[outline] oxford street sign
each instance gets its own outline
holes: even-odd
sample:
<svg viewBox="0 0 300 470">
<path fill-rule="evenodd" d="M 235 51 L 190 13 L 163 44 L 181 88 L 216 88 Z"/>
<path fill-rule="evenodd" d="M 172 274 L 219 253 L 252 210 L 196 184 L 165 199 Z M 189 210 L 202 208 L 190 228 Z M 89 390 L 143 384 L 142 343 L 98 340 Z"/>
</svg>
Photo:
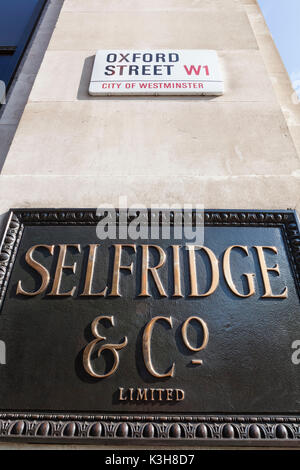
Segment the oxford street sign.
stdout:
<svg viewBox="0 0 300 470">
<path fill-rule="evenodd" d="M 224 91 L 224 81 L 217 53 L 218 52 L 211 50 L 100 50 L 96 54 L 89 89 L 89 94 L 95 96 L 128 95 L 222 95 Z"/>
<path fill-rule="evenodd" d="M 197 218 L 202 219 L 203 240 L 201 244 L 190 243 L 184 232 L 177 231 L 182 215 L 180 210 L 169 213 L 170 234 L 166 237 L 161 236 L 162 229 L 168 226 L 164 211 L 156 216 L 156 237 L 149 231 L 151 220 L 149 211 L 123 216 L 117 210 L 115 216 L 84 209 L 53 210 L 19 210 L 11 210 L 1 248 L 0 263 L 1 289 L 0 338 L 6 349 L 6 361 L 0 365 L 0 439 L 21 442 L 108 442 L 177 445 L 298 445 L 300 437 L 300 311 L 299 307 L 300 237 L 297 216 L 293 211 L 210 211 L 189 214 L 192 228 Z M 100 240 L 98 228 L 106 219 L 112 227 L 111 236 Z M 129 228 L 137 218 L 145 236 L 138 239 Z"/>
</svg>

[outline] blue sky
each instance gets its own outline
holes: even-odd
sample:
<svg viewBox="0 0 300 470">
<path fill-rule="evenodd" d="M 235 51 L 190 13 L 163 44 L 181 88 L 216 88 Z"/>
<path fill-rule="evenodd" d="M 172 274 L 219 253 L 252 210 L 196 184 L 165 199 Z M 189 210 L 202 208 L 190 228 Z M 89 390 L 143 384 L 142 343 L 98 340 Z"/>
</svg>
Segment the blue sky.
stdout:
<svg viewBox="0 0 300 470">
<path fill-rule="evenodd" d="M 300 98 L 300 0 L 258 0 L 259 4 L 272 35 L 292 82 Z"/>
</svg>

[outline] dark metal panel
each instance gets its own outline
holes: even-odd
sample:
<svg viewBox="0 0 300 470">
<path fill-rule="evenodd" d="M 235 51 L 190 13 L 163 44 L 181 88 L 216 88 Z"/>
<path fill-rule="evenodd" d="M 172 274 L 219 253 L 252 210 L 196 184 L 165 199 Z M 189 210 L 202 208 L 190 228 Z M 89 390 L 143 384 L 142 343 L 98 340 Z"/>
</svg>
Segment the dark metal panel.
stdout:
<svg viewBox="0 0 300 470">
<path fill-rule="evenodd" d="M 153 442 L 206 444 L 229 442 L 242 445 L 293 444 L 299 442 L 300 417 L 298 400 L 300 389 L 300 370 L 291 360 L 293 340 L 300 339 L 299 293 L 300 241 L 298 220 L 294 211 L 206 211 L 204 215 L 205 225 L 205 245 L 215 253 L 220 265 L 220 283 L 214 294 L 205 298 L 189 298 L 190 280 L 186 251 L 180 252 L 183 298 L 172 298 L 174 287 L 170 244 L 184 244 L 186 240 L 160 240 L 155 243 L 163 248 L 169 259 L 159 272 L 168 297 L 161 298 L 153 281 L 149 286 L 151 297 L 139 297 L 141 285 L 132 281 L 141 277 L 141 246 L 137 251 L 132 275 L 122 274 L 122 297 L 81 298 L 88 259 L 87 245 L 99 243 L 94 230 L 99 219 L 93 210 L 14 210 L 11 216 L 0 254 L 0 298 L 3 304 L 0 319 L 1 338 L 10 346 L 10 363 L 0 368 L 0 395 L 1 399 L 0 434 L 1 438 L 67 440 L 90 442 L 117 439 L 121 442 L 135 441 L 143 444 Z M 25 254 L 32 245 L 45 244 L 81 243 L 81 253 L 70 250 L 66 263 L 70 265 L 77 261 L 76 273 L 63 276 L 63 290 L 68 291 L 75 284 L 77 289 L 73 297 L 56 298 L 47 296 L 52 286 L 41 296 L 27 298 L 15 295 L 18 280 L 22 279 L 24 290 L 33 291 L 41 282 L 25 262 Z M 119 344 L 126 335 L 129 343 L 120 354 L 120 363 L 116 373 L 104 380 L 89 376 L 83 367 L 83 351 L 93 339 L 91 324 L 97 315 L 115 315 L 115 327 L 103 323 L 101 332 L 114 344 Z M 224 249 L 235 244 L 249 247 L 249 256 L 233 256 L 234 281 L 241 292 L 247 293 L 247 285 L 240 274 L 255 272 L 255 295 L 248 298 L 238 298 L 229 288 L 221 271 Z M 267 255 L 266 259 L 270 267 L 277 263 L 280 267 L 280 276 L 270 274 L 274 293 L 278 295 L 288 286 L 287 299 L 262 298 L 265 288 L 254 246 L 277 246 L 279 256 Z M 182 338 L 182 323 L 195 314 L 207 323 L 210 335 L 207 348 L 200 352 L 188 350 Z M 158 322 L 153 333 L 152 358 L 155 367 L 165 374 L 175 362 L 174 377 L 154 378 L 146 368 L 142 356 L 145 326 L 157 315 L 173 319 L 172 329 L 166 322 Z M 165 398 L 154 402 L 121 400 L 119 387 L 123 387 L 125 395 L 131 387 L 135 388 L 185 390 L 185 400 L 168 402 Z M 107 278 L 110 293 L 113 255 L 112 245 L 118 240 L 102 241 L 95 269 L 95 288 L 102 288 Z M 49 271 L 53 281 L 58 257 L 58 249 L 51 257 L 41 253 L 38 258 Z M 197 258 L 201 269 L 201 287 L 207 289 L 211 281 L 207 258 Z M 191 343 L 195 345 L 203 338 L 195 326 L 189 330 Z M 123 263 L 128 264 L 133 260 L 132 252 L 124 250 Z M 126 240 L 140 245 L 155 242 Z M 203 360 L 203 365 L 191 364 L 192 359 Z M 164 214 L 160 213 L 160 224 L 164 224 Z M 152 252 L 152 263 L 158 261 Z"/>
</svg>

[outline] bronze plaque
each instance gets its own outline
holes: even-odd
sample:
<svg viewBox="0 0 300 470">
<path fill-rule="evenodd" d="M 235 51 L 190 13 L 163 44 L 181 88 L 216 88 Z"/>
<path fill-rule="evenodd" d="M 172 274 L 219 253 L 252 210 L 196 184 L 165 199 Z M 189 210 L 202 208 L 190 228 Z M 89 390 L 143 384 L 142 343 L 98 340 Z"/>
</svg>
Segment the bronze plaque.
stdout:
<svg viewBox="0 0 300 470">
<path fill-rule="evenodd" d="M 220 211 L 190 212 L 189 222 L 195 233 L 202 231 L 197 243 L 191 243 L 184 232 L 178 237 L 179 220 L 184 220 L 182 211 L 160 212 L 153 218 L 149 210 L 125 216 L 119 213 L 98 215 L 95 210 L 76 209 L 50 210 L 12 210 L 3 239 L 0 257 L 1 294 L 0 337 L 0 438 L 30 441 L 117 442 L 185 444 L 297 445 L 300 441 L 300 311 L 299 307 L 300 237 L 297 217 L 294 211 Z M 98 228 L 105 220 L 112 229 L 108 238 L 99 239 Z M 141 236 L 137 238 L 129 228 L 139 220 Z M 170 230 L 169 237 L 161 234 L 168 225 Z M 156 236 L 149 230 L 154 220 Z"/>
</svg>

